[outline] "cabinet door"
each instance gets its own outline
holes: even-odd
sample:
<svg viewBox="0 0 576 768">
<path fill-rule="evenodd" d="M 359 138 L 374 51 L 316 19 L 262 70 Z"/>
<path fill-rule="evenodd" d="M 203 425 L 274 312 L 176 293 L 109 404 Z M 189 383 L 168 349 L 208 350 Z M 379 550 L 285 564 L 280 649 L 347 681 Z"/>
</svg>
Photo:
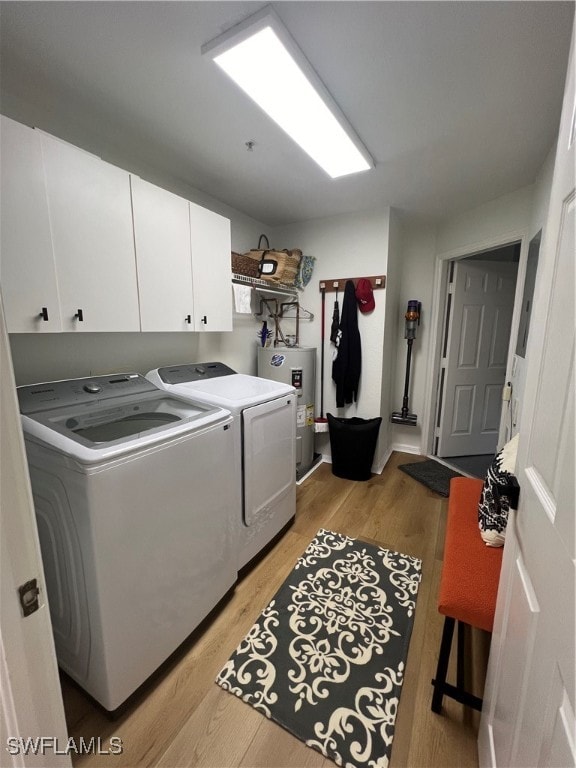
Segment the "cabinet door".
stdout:
<svg viewBox="0 0 576 768">
<path fill-rule="evenodd" d="M 61 331 L 60 313 L 43 166 L 39 132 L 6 118 L 1 117 L 1 168 L 0 279 L 8 332 Z"/>
<path fill-rule="evenodd" d="M 231 271 L 231 243 L 230 220 L 190 202 L 190 224 L 195 326 L 198 331 L 232 331 L 232 293 L 230 289 Z"/>
<path fill-rule="evenodd" d="M 62 330 L 67 331 L 139 331 L 139 314 L 132 218 L 129 174 L 76 147 L 43 134 L 41 138 L 46 177 L 48 202 L 62 318 Z"/>
<path fill-rule="evenodd" d="M 188 201 L 132 175 L 131 181 L 139 297 L 140 301 L 140 322 L 142 331 L 173 331 L 194 330 L 194 319 L 192 295 L 192 274 Z"/>
</svg>

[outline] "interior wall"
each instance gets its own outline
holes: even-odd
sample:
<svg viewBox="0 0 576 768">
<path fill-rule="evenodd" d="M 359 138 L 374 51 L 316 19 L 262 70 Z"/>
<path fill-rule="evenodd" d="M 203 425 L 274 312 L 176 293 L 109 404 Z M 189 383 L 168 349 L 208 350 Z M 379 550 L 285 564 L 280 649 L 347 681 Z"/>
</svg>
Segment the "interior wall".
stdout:
<svg viewBox="0 0 576 768">
<path fill-rule="evenodd" d="M 501 244 L 517 239 L 518 231 L 524 232 L 529 223 L 534 188 L 530 185 L 507 195 L 498 198 L 469 211 L 447 220 L 439 225 L 437 231 L 436 254 L 443 257 L 460 256 L 482 250 Z"/>
<path fill-rule="evenodd" d="M 409 393 L 409 410 L 418 416 L 416 426 L 391 425 L 391 438 L 394 449 L 417 454 L 426 453 L 423 441 L 423 425 L 426 401 L 430 386 L 427 376 L 429 352 L 433 330 L 431 326 L 436 242 L 436 231 L 433 225 L 406 226 L 403 233 L 402 254 L 402 263 L 396 333 L 396 358 L 391 401 L 391 411 L 400 411 L 402 404 L 406 365 L 407 344 L 404 338 L 404 316 L 409 299 L 419 300 L 422 304 L 420 325 L 413 345 Z"/>
<path fill-rule="evenodd" d="M 427 380 L 430 384 L 426 396 L 425 415 L 422 438 L 422 453 L 431 452 L 434 433 L 438 374 L 440 365 L 441 334 L 444 318 L 445 266 L 449 259 L 470 255 L 518 240 L 522 240 L 519 266 L 525 264 L 528 247 L 527 236 L 533 203 L 534 185 L 530 185 L 505 196 L 496 199 L 444 222 L 437 229 L 435 269 L 434 279 L 432 331 L 429 342 Z M 514 310 L 511 329 L 511 337 L 515 342 L 519 320 L 519 289 L 517 284 Z M 509 350 L 507 367 L 507 380 L 512 367 L 512 350 Z"/>
<path fill-rule="evenodd" d="M 543 234 L 547 217 L 554 168 L 555 152 L 555 145 L 550 151 L 534 185 L 531 214 L 527 232 L 527 245 L 541 229 Z M 510 379 L 512 386 L 512 395 L 510 403 L 511 414 L 507 413 L 503 415 L 503 423 L 504 440 L 508 440 L 519 431 L 525 386 L 526 359 L 514 354 Z M 522 301 L 526 271 L 527 251 L 521 255 L 518 278 L 517 293 L 517 301 Z M 514 335 L 513 352 L 516 347 Z"/>
<path fill-rule="evenodd" d="M 279 248 L 300 248 L 307 254 L 316 258 L 312 279 L 301 295 L 301 305 L 314 314 L 314 321 L 301 323 L 300 345 L 317 347 L 316 415 L 320 415 L 321 296 L 318 281 L 387 274 L 390 210 L 386 210 L 350 214 L 298 223 L 273 230 L 270 234 L 270 243 Z M 358 402 L 340 409 L 336 409 L 335 386 L 331 378 L 333 345 L 329 341 L 331 320 L 335 293 L 326 293 L 324 368 L 324 412 L 343 417 L 372 418 L 381 415 L 382 365 L 384 350 L 384 325 L 388 289 L 374 291 L 376 307 L 370 314 L 357 313 L 362 345 L 362 369 Z M 331 453 L 328 433 L 316 433 L 314 450 L 329 460 Z M 384 454 L 386 447 L 379 444 L 378 455 Z M 343 294 L 339 293 L 339 301 L 341 309 Z"/>
</svg>

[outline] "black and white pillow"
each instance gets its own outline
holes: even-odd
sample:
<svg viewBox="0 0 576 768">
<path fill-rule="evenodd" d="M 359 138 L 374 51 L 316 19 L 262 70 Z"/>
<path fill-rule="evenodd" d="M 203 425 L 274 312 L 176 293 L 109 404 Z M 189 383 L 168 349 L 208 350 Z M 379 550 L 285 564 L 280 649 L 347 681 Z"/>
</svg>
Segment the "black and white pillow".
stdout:
<svg viewBox="0 0 576 768">
<path fill-rule="evenodd" d="M 509 503 L 507 496 L 501 494 L 502 487 L 509 485 L 514 476 L 518 443 L 518 435 L 516 435 L 497 453 L 487 472 L 479 503 L 478 514 L 481 537 L 487 546 L 500 547 L 504 545 L 508 517 Z"/>
</svg>

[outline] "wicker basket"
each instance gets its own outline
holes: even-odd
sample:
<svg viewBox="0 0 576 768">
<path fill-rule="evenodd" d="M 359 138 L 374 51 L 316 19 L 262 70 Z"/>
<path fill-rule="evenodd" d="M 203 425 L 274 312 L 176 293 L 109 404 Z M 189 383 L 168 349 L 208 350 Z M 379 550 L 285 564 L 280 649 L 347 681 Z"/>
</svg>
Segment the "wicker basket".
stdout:
<svg viewBox="0 0 576 768">
<path fill-rule="evenodd" d="M 268 248 L 264 249 L 260 247 L 265 239 L 268 247 L 268 238 L 261 234 L 257 248 L 243 254 L 232 252 L 232 272 L 246 277 L 258 278 L 271 283 L 276 283 L 288 286 L 294 286 L 299 272 L 302 251 L 298 249 L 289 250 L 285 249 L 280 251 Z"/>
<path fill-rule="evenodd" d="M 286 250 L 280 251 L 270 250 L 265 252 L 259 264 L 260 278 L 268 281 L 281 283 L 284 285 L 294 285 L 299 269 L 302 253 L 298 248 L 291 251 Z"/>
<path fill-rule="evenodd" d="M 232 251 L 231 256 L 232 273 L 242 275 L 247 277 L 258 278 L 259 276 L 259 260 L 252 258 L 247 254 L 240 254 Z"/>
</svg>

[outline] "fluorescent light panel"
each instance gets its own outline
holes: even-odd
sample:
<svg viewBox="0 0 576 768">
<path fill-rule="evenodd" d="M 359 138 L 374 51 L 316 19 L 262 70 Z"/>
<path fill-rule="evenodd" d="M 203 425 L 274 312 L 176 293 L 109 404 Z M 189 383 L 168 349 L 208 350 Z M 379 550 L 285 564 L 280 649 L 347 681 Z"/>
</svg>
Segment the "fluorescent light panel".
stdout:
<svg viewBox="0 0 576 768">
<path fill-rule="evenodd" d="M 333 178 L 373 168 L 373 161 L 303 55 L 271 9 L 267 8 L 202 48 L 202 53 L 209 53 L 215 62 L 314 160 Z"/>
</svg>

